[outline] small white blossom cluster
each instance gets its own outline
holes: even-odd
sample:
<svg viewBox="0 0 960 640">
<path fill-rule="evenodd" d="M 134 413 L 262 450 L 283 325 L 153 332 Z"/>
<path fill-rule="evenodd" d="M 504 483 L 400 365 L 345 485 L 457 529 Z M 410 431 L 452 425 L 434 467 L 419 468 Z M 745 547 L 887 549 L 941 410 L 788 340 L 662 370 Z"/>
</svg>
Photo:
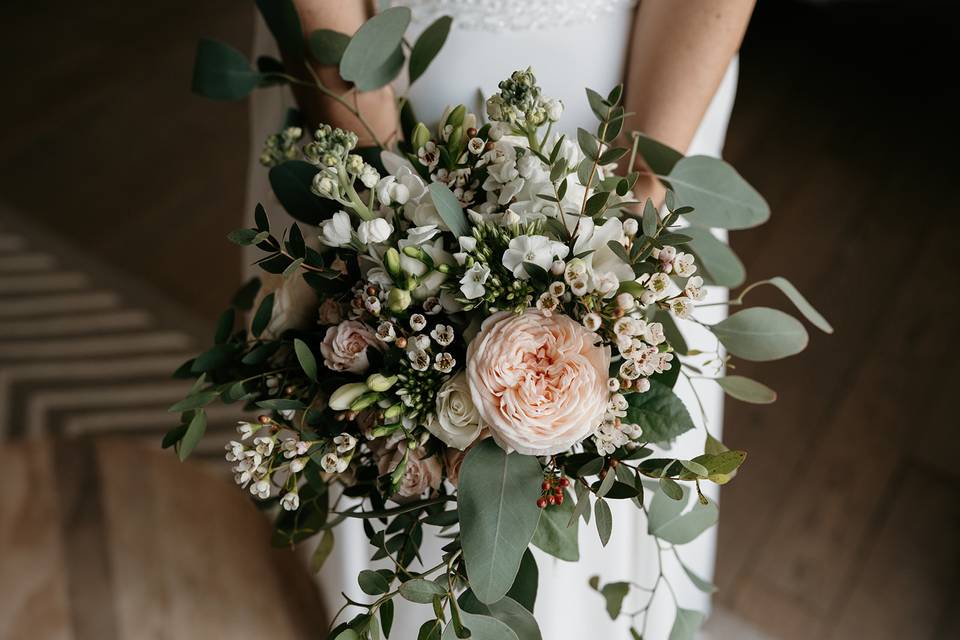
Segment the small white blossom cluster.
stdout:
<svg viewBox="0 0 960 640">
<path fill-rule="evenodd" d="M 357 442 L 356 438 L 347 433 L 342 433 L 333 438 L 333 448 L 325 453 L 321 459 L 321 468 L 327 473 L 336 474 L 340 474 L 347 470 L 356 448 Z"/>
<path fill-rule="evenodd" d="M 642 434 L 640 426 L 623 422 L 628 406 L 628 402 L 623 394 L 614 391 L 611 395 L 604 421 L 599 427 L 593 437 L 598 453 L 605 455 L 611 455 L 619 448 L 632 445 L 631 443 L 641 438 Z M 617 379 L 612 378 L 610 388 L 618 388 Z"/>
<path fill-rule="evenodd" d="M 427 319 L 423 314 L 415 313 L 409 317 L 409 327 L 415 332 L 406 342 L 406 354 L 412 368 L 416 371 L 425 371 L 431 368 L 443 374 L 450 373 L 456 365 L 456 361 L 453 355 L 445 350 L 456 338 L 453 326 L 438 324 L 427 334 L 421 333 L 427 325 Z"/>
</svg>

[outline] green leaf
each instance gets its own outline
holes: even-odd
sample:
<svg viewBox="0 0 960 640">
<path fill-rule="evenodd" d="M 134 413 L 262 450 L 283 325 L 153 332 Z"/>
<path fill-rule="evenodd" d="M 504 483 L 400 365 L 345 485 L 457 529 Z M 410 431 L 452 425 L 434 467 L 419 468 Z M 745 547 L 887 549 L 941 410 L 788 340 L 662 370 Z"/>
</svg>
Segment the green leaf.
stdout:
<svg viewBox="0 0 960 640">
<path fill-rule="evenodd" d="M 708 327 L 731 354 L 752 361 L 769 361 L 787 357 L 803 351 L 808 342 L 808 335 L 803 325 L 793 317 L 779 310 L 763 307 L 755 307 L 742 310 L 717 323 Z"/>
<path fill-rule="evenodd" d="M 611 619 L 615 620 L 621 613 L 624 600 L 629 593 L 630 585 L 628 582 L 613 582 L 605 585 L 599 591 L 605 600 L 606 610 Z"/>
<path fill-rule="evenodd" d="M 565 491 L 564 502 L 559 505 L 553 505 L 546 508 L 541 515 L 538 526 L 532 540 L 534 546 L 553 556 L 566 561 L 574 562 L 579 560 L 578 535 L 579 529 L 574 515 L 575 507 L 569 492 Z M 574 523 L 568 526 L 570 522 Z"/>
<path fill-rule="evenodd" d="M 530 611 L 522 605 L 509 597 L 504 598 L 487 606 L 489 615 L 507 625 L 516 635 L 519 640 L 542 640 L 542 635 L 536 620 Z"/>
<path fill-rule="evenodd" d="M 289 160 L 269 169 L 268 177 L 272 190 L 286 211 L 294 218 L 307 224 L 316 225 L 330 217 L 341 207 L 334 201 L 321 198 L 311 191 L 311 183 L 318 170 L 315 166 L 301 160 Z"/>
<path fill-rule="evenodd" d="M 680 558 L 678 553 L 676 554 L 676 558 L 681 567 L 695 587 L 701 591 L 708 594 L 714 593 L 718 590 L 716 586 L 710 582 L 702 578 L 691 570 Z"/>
<path fill-rule="evenodd" d="M 447 594 L 446 590 L 435 582 L 421 578 L 414 578 L 400 585 L 399 590 L 401 596 L 411 602 L 423 604 L 428 604 L 432 603 L 435 596 L 443 596 Z"/>
<path fill-rule="evenodd" d="M 732 166 L 722 160 L 707 156 L 690 156 L 677 162 L 666 179 L 676 193 L 677 197 L 683 204 L 693 206 L 697 211 L 687 218 L 695 225 L 706 227 L 717 227 L 729 229 L 744 229 L 754 227 L 766 222 L 770 214 L 769 206 L 760 194 L 740 176 Z"/>
<path fill-rule="evenodd" d="M 612 530 L 612 513 L 607 501 L 599 497 L 595 503 L 595 519 L 596 525 L 602 546 L 606 546 L 609 541 Z"/>
<path fill-rule="evenodd" d="M 518 571 L 521 559 L 536 531 L 541 510 L 536 505 L 542 480 L 542 470 L 536 458 L 513 453 L 508 455 L 490 438 L 472 448 L 463 461 L 460 474 L 458 508 L 460 514 L 462 546 L 468 580 L 476 596 L 484 603 L 496 602 L 505 595 L 513 583 Z"/>
<path fill-rule="evenodd" d="M 600 165 L 604 165 L 616 162 L 628 152 L 628 149 L 624 148 L 613 148 L 602 153 L 598 161 Z"/>
<path fill-rule="evenodd" d="M 453 19 L 449 16 L 441 16 L 425 29 L 414 44 L 410 56 L 408 68 L 409 72 L 409 83 L 413 84 L 425 71 L 444 45 L 450 30 Z"/>
<path fill-rule="evenodd" d="M 534 610 L 538 588 L 539 572 L 535 557 L 528 548 L 524 553 L 516 578 L 507 595 L 532 613 Z"/>
<path fill-rule="evenodd" d="M 348 35 L 329 29 L 319 29 L 312 32 L 309 37 L 308 44 L 311 53 L 314 59 L 318 64 L 328 66 L 338 66 L 350 39 Z"/>
<path fill-rule="evenodd" d="M 272 399 L 259 401 L 255 404 L 261 408 L 279 411 L 290 410 L 299 410 L 307 408 L 301 401 L 292 399 Z"/>
<path fill-rule="evenodd" d="M 236 315 L 233 308 L 229 308 L 220 315 L 216 328 L 214 342 L 217 344 L 223 344 L 228 340 L 233 330 Z"/>
<path fill-rule="evenodd" d="M 259 234 L 255 229 L 242 228 L 232 231 L 227 235 L 227 239 L 233 243 L 242 246 L 248 246 L 256 242 Z"/>
<path fill-rule="evenodd" d="M 291 58 L 298 59 L 303 57 L 304 51 L 304 43 L 301 25 L 298 14 L 292 0 L 256 0 L 256 4 L 268 27 L 277 42 L 279 49 Z"/>
<path fill-rule="evenodd" d="M 334 534 L 332 529 L 325 529 L 322 535 L 319 543 L 311 556 L 310 565 L 312 573 L 318 573 L 322 568 L 333 549 L 334 545 Z"/>
<path fill-rule="evenodd" d="M 519 640 L 517 634 L 507 625 L 494 617 L 474 614 L 463 611 L 460 615 L 464 626 L 470 630 L 470 640 Z M 440 640 L 457 640 L 454 623 L 449 623 L 444 630 Z"/>
<path fill-rule="evenodd" d="M 440 640 L 441 638 L 442 620 L 437 619 L 435 620 L 429 620 L 423 623 L 418 631 L 417 640 Z"/>
<path fill-rule="evenodd" d="M 688 491 L 682 487 L 683 495 L 682 500 L 674 500 L 667 496 L 661 491 L 655 492 L 650 507 L 648 519 L 648 533 L 672 544 L 681 545 L 691 542 L 709 528 L 716 524 L 719 514 L 716 504 L 710 501 L 705 505 L 695 500 L 693 506 L 689 511 L 683 512 L 687 499 Z"/>
<path fill-rule="evenodd" d="M 742 401 L 757 404 L 766 404 L 773 403 L 777 398 L 776 392 L 765 385 L 751 379 L 741 376 L 733 375 L 716 378 L 716 382 L 726 393 L 732 397 Z"/>
<path fill-rule="evenodd" d="M 669 635 L 668 640 L 694 640 L 704 620 L 704 614 L 698 611 L 681 608 L 677 607 L 675 620 Z"/>
<path fill-rule="evenodd" d="M 666 496 L 675 501 L 681 501 L 685 495 L 682 487 L 676 482 L 670 478 L 666 477 L 661 477 L 659 480 L 659 484 L 662 491 Z"/>
<path fill-rule="evenodd" d="M 724 484 L 730 480 L 735 472 L 744 462 L 747 454 L 743 451 L 733 451 L 728 450 L 715 453 L 706 453 L 694 458 L 693 461 L 699 463 L 707 469 L 707 475 L 708 479 L 718 484 Z M 681 479 L 693 479 L 686 474 L 683 474 Z"/>
<path fill-rule="evenodd" d="M 687 354 L 689 349 L 682 334 L 673 317 L 668 311 L 658 308 L 654 315 L 654 320 L 662 324 L 667 341 L 674 350 L 680 354 Z"/>
<path fill-rule="evenodd" d="M 601 213 L 606 205 L 609 198 L 610 192 L 606 191 L 601 191 L 591 196 L 587 201 L 584 210 L 584 214 L 588 216 L 595 216 Z"/>
<path fill-rule="evenodd" d="M 620 242 L 616 240 L 609 240 L 607 245 L 616 256 L 622 261 L 628 265 L 633 265 L 629 255 L 626 250 Z"/>
<path fill-rule="evenodd" d="M 360 640 L 360 635 L 352 629 L 348 628 L 345 629 L 336 636 L 335 636 L 334 640 Z"/>
<path fill-rule="evenodd" d="M 659 223 L 659 215 L 651 198 L 647 198 L 644 204 L 642 219 L 642 228 L 643 232 L 647 237 L 652 238 L 657 235 Z"/>
<path fill-rule="evenodd" d="M 628 404 L 626 422 L 640 426 L 646 441 L 657 443 L 666 442 L 693 428 L 694 424 L 684 404 L 672 389 L 656 381 L 651 381 L 651 388 L 646 393 L 634 393 L 627 395 Z"/>
<path fill-rule="evenodd" d="M 577 133 L 578 144 L 585 155 L 591 162 L 590 168 L 592 171 L 593 163 L 597 158 L 598 150 L 598 142 L 595 136 L 594 136 L 583 128 L 578 128 Z M 587 182 L 583 180 L 584 184 Z"/>
<path fill-rule="evenodd" d="M 243 311 L 249 311 L 252 307 L 253 302 L 261 286 L 261 282 L 259 278 L 253 277 L 244 284 L 234 295 L 231 301 L 232 306 Z"/>
<path fill-rule="evenodd" d="M 709 474 L 707 468 L 698 462 L 691 460 L 678 459 L 678 462 L 693 475 L 699 478 L 706 478 Z"/>
<path fill-rule="evenodd" d="M 194 65 L 192 83 L 192 92 L 216 100 L 238 100 L 247 96 L 259 83 L 262 77 L 260 73 L 252 68 L 249 62 L 242 53 L 223 43 L 203 37 L 199 42 Z"/>
<path fill-rule="evenodd" d="M 385 639 L 389 637 L 392 627 L 394 616 L 394 607 L 393 600 L 386 600 L 380 607 L 380 621 Z"/>
<path fill-rule="evenodd" d="M 586 93 L 591 109 L 598 119 L 602 121 L 606 120 L 609 114 L 610 108 L 610 103 L 602 96 L 594 90 L 587 88 Z"/>
<path fill-rule="evenodd" d="M 275 295 L 273 292 L 264 297 L 260 304 L 251 324 L 251 331 L 254 336 L 259 337 L 268 325 L 272 316 L 272 312 Z"/>
<path fill-rule="evenodd" d="M 315 382 L 318 380 L 316 359 L 308 345 L 297 337 L 294 341 L 295 351 L 299 364 L 309 379 Z"/>
<path fill-rule="evenodd" d="M 364 23 L 351 39 L 344 52 L 340 64 L 340 74 L 342 78 L 355 84 L 360 91 L 368 91 L 379 88 L 389 83 L 402 68 L 404 57 L 401 47 L 403 37 L 411 18 L 411 11 L 405 7 L 392 7 L 380 13 Z"/>
<path fill-rule="evenodd" d="M 640 133 L 635 133 L 637 140 L 638 155 L 642 158 L 647 165 L 655 174 L 665 175 L 669 174 L 676 164 L 684 157 L 682 153 L 652 138 Z"/>
<path fill-rule="evenodd" d="M 583 517 L 584 521 L 589 523 L 590 517 L 590 497 L 591 493 L 588 487 L 584 483 L 578 482 L 575 484 L 577 500 L 576 508 L 567 523 L 567 527 L 571 527 L 578 526 L 578 518 Z"/>
<path fill-rule="evenodd" d="M 432 200 L 438 213 L 452 233 L 456 236 L 469 235 L 469 229 L 466 218 L 458 200 L 446 185 L 438 182 L 433 182 L 428 187 Z"/>
<path fill-rule="evenodd" d="M 697 258 L 697 262 L 703 271 L 707 283 L 730 288 L 734 288 L 742 285 L 746 277 L 745 267 L 737 256 L 727 244 L 715 237 L 709 229 L 691 226 L 684 228 L 683 232 L 692 238 L 689 247 Z"/>
<path fill-rule="evenodd" d="M 358 583 L 362 591 L 368 595 L 378 595 L 386 593 L 390 590 L 390 583 L 383 575 L 375 571 L 367 569 L 359 572 L 358 579 Z"/>
<path fill-rule="evenodd" d="M 186 431 L 180 440 L 177 447 L 177 455 L 182 462 L 187 459 L 201 439 L 206 431 L 207 419 L 205 412 L 202 410 L 197 410 L 188 426 Z"/>
<path fill-rule="evenodd" d="M 167 411 L 174 412 L 183 412 L 198 409 L 217 399 L 219 395 L 216 391 L 209 390 L 192 394 L 171 406 Z"/>
<path fill-rule="evenodd" d="M 754 287 L 761 284 L 769 284 L 776 287 L 788 297 L 788 298 L 806 319 L 822 331 L 828 334 L 833 334 L 833 328 L 825 318 L 817 311 L 794 285 L 785 278 L 778 276 L 773 278 L 755 283 L 750 287 Z"/>
</svg>

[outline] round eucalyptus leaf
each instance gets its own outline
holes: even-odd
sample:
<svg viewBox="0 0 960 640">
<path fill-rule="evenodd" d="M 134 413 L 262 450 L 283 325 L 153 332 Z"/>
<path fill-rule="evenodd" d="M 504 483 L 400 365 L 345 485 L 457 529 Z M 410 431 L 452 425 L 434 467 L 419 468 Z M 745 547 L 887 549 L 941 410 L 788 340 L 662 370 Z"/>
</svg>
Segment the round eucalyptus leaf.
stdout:
<svg viewBox="0 0 960 640">
<path fill-rule="evenodd" d="M 453 19 L 449 16 L 441 16 L 424 30 L 415 43 L 410 54 L 409 67 L 409 80 L 410 84 L 416 81 L 425 71 L 444 45 L 450 30 Z"/>
<path fill-rule="evenodd" d="M 402 40 L 411 18 L 411 13 L 408 7 L 392 7 L 375 16 L 362 25 L 350 40 L 343 53 L 340 63 L 340 74 L 342 78 L 355 84 L 360 91 L 367 91 L 381 87 L 390 82 L 402 68 L 404 57 L 401 47 Z"/>
<path fill-rule="evenodd" d="M 470 640 L 520 640 L 517 635 L 508 625 L 493 617 L 468 613 L 464 611 L 460 613 L 463 626 L 470 630 Z M 442 633 L 441 640 L 457 640 L 454 623 L 449 623 Z"/>
<path fill-rule="evenodd" d="M 552 505 L 543 510 L 536 532 L 532 540 L 532 544 L 547 553 L 559 559 L 574 562 L 579 560 L 578 534 L 579 528 L 576 522 L 569 526 L 575 509 L 575 505 L 568 491 L 564 491 L 565 499 L 561 505 Z"/>
<path fill-rule="evenodd" d="M 259 83 L 262 77 L 260 73 L 252 68 L 246 57 L 239 51 L 223 43 L 213 40 L 204 38 L 199 41 L 193 70 L 192 91 L 198 95 L 217 100 L 238 100 L 247 96 Z"/>
<path fill-rule="evenodd" d="M 415 578 L 401 584 L 399 588 L 400 595 L 410 602 L 425 604 L 432 603 L 434 598 L 438 596 L 442 596 L 446 594 L 446 590 L 436 583 L 422 578 Z"/>
<path fill-rule="evenodd" d="M 718 522 L 719 512 L 716 504 L 710 501 L 705 505 L 695 500 L 691 509 L 685 512 L 682 511 L 687 501 L 685 498 L 676 502 L 658 490 L 654 495 L 651 505 L 648 522 L 649 533 L 671 544 L 680 545 L 689 543 Z M 684 488 L 684 497 L 688 494 Z"/>
<path fill-rule="evenodd" d="M 677 607 L 675 620 L 668 638 L 668 640 L 694 640 L 703 622 L 705 616 L 702 612 Z"/>
<path fill-rule="evenodd" d="M 770 214 L 769 206 L 760 194 L 740 176 L 732 166 L 722 160 L 707 156 L 691 156 L 679 160 L 666 178 L 681 204 L 695 207 L 695 211 L 686 217 L 691 223 L 698 226 L 732 229 L 744 229 L 758 226 L 766 221 Z"/>
<path fill-rule="evenodd" d="M 309 49 L 313 57 L 320 65 L 333 66 L 339 65 L 350 39 L 348 35 L 329 29 L 318 29 L 311 33 L 308 40 Z"/>
<path fill-rule="evenodd" d="M 784 358 L 801 352 L 808 345 L 808 334 L 803 325 L 793 317 L 779 310 L 763 307 L 755 307 L 742 310 L 709 327 L 728 351 L 734 355 L 750 361 L 768 361 Z"/>
<path fill-rule="evenodd" d="M 461 540 L 468 581 L 478 599 L 487 604 L 500 600 L 510 589 L 518 572 L 521 560 L 537 528 L 541 510 L 536 505 L 542 481 L 542 469 L 536 458 L 513 453 L 508 455 L 491 439 L 487 439 L 471 449 L 463 461 L 460 474 L 458 507 L 461 526 Z"/>
<path fill-rule="evenodd" d="M 728 245 L 714 236 L 709 229 L 691 226 L 683 229 L 683 233 L 692 237 L 689 247 L 696 256 L 701 269 L 706 273 L 703 274 L 706 283 L 729 288 L 736 288 L 743 284 L 746 277 L 746 270 L 739 258 Z"/>
<path fill-rule="evenodd" d="M 536 620 L 531 612 L 510 597 L 506 597 L 487 606 L 490 616 L 495 618 L 507 625 L 515 633 L 519 640 L 542 640 L 542 635 Z"/>
</svg>

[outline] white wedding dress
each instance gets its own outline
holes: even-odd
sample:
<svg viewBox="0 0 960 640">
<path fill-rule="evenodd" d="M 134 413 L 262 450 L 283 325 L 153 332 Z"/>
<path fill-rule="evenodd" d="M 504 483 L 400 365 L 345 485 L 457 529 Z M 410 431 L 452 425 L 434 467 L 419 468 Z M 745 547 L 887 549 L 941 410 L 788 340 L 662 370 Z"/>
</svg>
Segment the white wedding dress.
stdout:
<svg viewBox="0 0 960 640">
<path fill-rule="evenodd" d="M 408 92 L 405 81 L 397 84 L 398 95 L 407 92 L 419 120 L 435 124 L 446 105 L 466 104 L 472 112 L 483 114 L 481 99 L 496 93 L 497 83 L 518 68 L 532 67 L 544 94 L 564 102 L 563 131 L 574 134 L 578 125 L 591 130 L 597 126 L 584 94 L 585 86 L 605 93 L 621 81 L 633 20 L 633 0 L 407 0 L 395 3 L 412 7 L 414 19 L 407 39 L 412 42 L 439 15 L 452 15 L 453 29 L 437 59 Z M 605 548 L 600 544 L 595 527 L 581 522 L 579 563 L 566 563 L 536 551 L 541 581 L 535 611 L 544 639 L 629 638 L 627 619 L 609 620 L 602 598 L 588 587 L 589 576 L 599 575 L 602 582 L 627 581 L 649 586 L 658 574 L 656 546 L 646 533 L 645 517 L 631 502 L 613 500 L 613 535 Z M 356 583 L 357 572 L 370 566 L 371 549 L 358 521 L 350 520 L 337 527 L 335 550 L 318 577 L 329 612 L 336 612 L 342 603 L 341 590 L 357 599 L 366 600 Z M 257 202 L 263 202 L 279 228 L 280 208 L 270 193 L 265 170 L 257 164 L 258 148 L 267 135 L 277 131 L 292 100 L 286 89 L 255 92 L 252 119 L 252 152 L 248 189 L 249 212 Z M 713 436 L 721 437 L 723 397 L 716 385 L 697 385 L 702 411 L 689 384 L 681 377 L 676 389 L 699 427 L 679 438 L 670 454 L 688 458 L 704 452 L 704 417 Z M 737 62 L 733 61 L 687 153 L 720 156 L 736 88 Z M 664 570 L 674 587 L 680 607 L 709 611 L 709 597 L 693 586 L 671 554 L 663 554 Z M 706 580 L 713 577 L 716 529 L 677 549 L 687 566 Z M 398 601 L 392 639 L 415 640 L 419 626 L 431 615 L 429 607 Z M 649 614 L 644 638 L 666 639 L 673 621 L 674 603 L 662 585 Z M 717 341 L 700 326 L 685 322 L 682 327 L 688 341 L 711 349 Z M 268 32 L 258 20 L 255 48 L 258 53 L 276 52 Z M 426 564 L 439 554 L 440 543 L 429 535 L 435 529 L 428 527 L 423 549 Z M 723 317 L 726 308 L 718 305 L 696 313 L 700 320 L 712 323 Z M 624 611 L 636 611 L 646 600 L 646 594 L 635 589 L 625 604 Z M 704 491 L 717 500 L 717 486 L 704 482 Z M 709 301 L 723 300 L 727 291 L 713 289 Z"/>
</svg>

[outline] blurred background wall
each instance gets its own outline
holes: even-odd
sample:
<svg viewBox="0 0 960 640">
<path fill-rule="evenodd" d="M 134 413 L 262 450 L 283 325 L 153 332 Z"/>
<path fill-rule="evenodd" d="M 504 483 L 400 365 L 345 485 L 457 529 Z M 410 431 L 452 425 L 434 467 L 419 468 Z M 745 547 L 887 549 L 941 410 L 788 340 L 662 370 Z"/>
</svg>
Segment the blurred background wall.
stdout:
<svg viewBox="0 0 960 640">
<path fill-rule="evenodd" d="M 741 371 L 770 383 L 781 395 L 771 408 L 728 403 L 725 441 L 751 453 L 747 465 L 723 493 L 717 599 L 723 611 L 768 638 L 960 638 L 960 475 L 954 458 L 959 445 L 956 276 L 960 273 L 956 180 L 958 18 L 950 3 L 760 1 L 742 52 L 740 87 L 725 156 L 769 199 L 774 218 L 760 229 L 733 233 L 732 241 L 754 279 L 783 274 L 797 284 L 835 325 L 834 337 L 817 336 L 808 351 L 784 364 L 744 365 Z M 245 104 L 211 103 L 187 93 L 195 41 L 204 34 L 243 47 L 250 42 L 253 12 L 248 2 L 171 0 L 149 4 L 7 0 L 0 23 L 7 70 L 0 108 L 0 433 L 7 461 L 27 461 L 0 500 L 0 588 L 17 583 L 21 593 L 0 607 L 0 636 L 12 634 L 51 589 L 63 603 L 64 624 L 79 637 L 126 637 L 122 623 L 104 631 L 77 616 L 78 605 L 120 607 L 116 595 L 138 585 L 137 554 L 118 551 L 110 540 L 138 541 L 115 530 L 124 517 L 111 485 L 143 488 L 126 496 L 156 520 L 169 506 L 144 507 L 175 489 L 133 466 L 120 478 L 101 469 L 140 453 L 97 446 L 64 449 L 51 437 L 136 437 L 152 448 L 169 425 L 165 409 L 184 389 L 166 374 L 207 338 L 208 327 L 240 281 L 240 253 L 222 237 L 250 216 L 242 209 L 248 146 Z M 172 584 L 183 576 L 167 572 L 155 616 L 196 592 Z M 23 523 L 58 530 L 45 537 L 23 535 Z M 289 571 L 289 559 L 266 562 L 265 575 Z M 224 595 L 219 610 L 225 620 L 239 603 Z M 781 305 L 775 292 L 757 292 L 755 301 Z M 54 558 L 38 579 L 33 558 Z M 233 416 L 223 412 L 218 423 L 225 429 Z"/>
</svg>

